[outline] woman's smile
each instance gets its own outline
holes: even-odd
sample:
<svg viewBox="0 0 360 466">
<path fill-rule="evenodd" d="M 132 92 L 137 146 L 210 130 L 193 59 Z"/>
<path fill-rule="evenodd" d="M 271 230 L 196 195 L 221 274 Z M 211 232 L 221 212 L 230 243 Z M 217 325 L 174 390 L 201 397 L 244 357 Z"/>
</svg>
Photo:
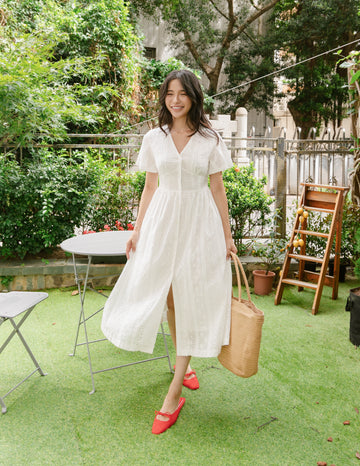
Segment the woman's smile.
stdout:
<svg viewBox="0 0 360 466">
<path fill-rule="evenodd" d="M 168 110 L 171 114 L 173 118 L 180 119 L 184 118 L 185 119 L 192 106 L 192 102 L 183 87 L 179 79 L 175 79 L 170 81 L 167 92 L 165 100 L 165 104 Z"/>
</svg>

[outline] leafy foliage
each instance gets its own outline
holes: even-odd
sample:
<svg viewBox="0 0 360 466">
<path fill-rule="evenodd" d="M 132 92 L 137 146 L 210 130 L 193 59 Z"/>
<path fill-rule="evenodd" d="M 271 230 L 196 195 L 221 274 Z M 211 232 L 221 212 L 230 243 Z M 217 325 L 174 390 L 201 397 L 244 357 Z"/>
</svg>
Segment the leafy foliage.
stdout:
<svg viewBox="0 0 360 466">
<path fill-rule="evenodd" d="M 287 95 L 294 98 L 288 104 L 296 125 L 303 128 L 302 134 L 306 137 L 311 127 L 319 128 L 321 122 L 337 124 L 341 121 L 344 115 L 344 108 L 347 98 L 345 86 L 346 82 L 346 72 L 336 65 L 338 58 L 336 54 L 325 54 L 321 56 L 314 57 L 357 38 L 360 24 L 358 13 L 359 5 L 357 0 L 350 0 L 346 2 L 339 0 L 320 0 L 315 2 L 311 0 L 281 0 L 273 10 L 268 35 L 268 40 L 272 41 L 279 52 L 280 61 L 284 65 L 312 58 L 310 60 L 284 71 L 284 75 L 287 80 Z M 353 46 L 346 46 L 343 52 L 347 54 Z"/>
<path fill-rule="evenodd" d="M 259 20 L 281 0 L 260 0 L 255 3 L 251 0 L 246 0 L 239 2 L 227 0 L 220 2 L 201 0 L 195 2 L 191 1 L 155 0 L 147 1 L 135 0 L 131 3 L 131 7 L 138 15 L 139 11 L 144 15 L 164 21 L 173 38 L 172 45 L 176 46 L 179 58 L 191 67 L 200 68 L 208 79 L 207 93 L 213 95 L 219 91 L 221 73 L 225 70 L 228 80 L 223 86 L 228 88 L 244 76 L 249 77 L 258 75 L 264 67 L 272 66 L 271 52 L 266 54 L 266 59 L 258 51 L 260 46 L 264 28 L 259 27 Z M 235 111 L 240 102 L 248 107 L 255 105 L 268 109 L 269 99 L 262 99 L 264 93 L 260 86 L 255 85 L 249 90 L 237 90 L 225 103 L 231 112 Z M 267 86 L 271 86 L 271 82 L 267 81 Z"/>
<path fill-rule="evenodd" d="M 58 140 L 64 137 L 66 132 L 111 132 L 138 119 L 141 109 L 138 102 L 139 84 L 139 41 L 128 19 L 128 10 L 123 0 L 61 2 L 53 0 L 3 0 L 0 51 L 0 136 L 4 142 L 24 146 L 39 139 L 38 134 L 50 140 Z"/>
<path fill-rule="evenodd" d="M 0 208 L 0 256 L 23 258 L 27 253 L 36 254 L 43 250 L 56 247 L 67 238 L 73 236 L 75 229 L 85 230 L 101 230 L 106 225 L 121 225 L 125 226 L 134 221 L 145 182 L 145 172 L 127 173 L 120 169 L 117 165 L 90 151 L 74 151 L 72 157 L 61 151 L 42 150 L 21 166 L 10 156 L 0 156 L 0 194 L 2 201 Z"/>
<path fill-rule="evenodd" d="M 69 123 L 87 125 L 93 125 L 99 118 L 99 108 L 94 105 L 81 105 L 78 100 L 77 90 L 67 84 L 71 76 L 82 63 L 76 60 L 60 60 L 53 62 L 53 51 L 57 38 L 55 34 L 37 35 L 28 34 L 17 36 L 15 42 L 4 43 L 0 50 L 0 137 L 3 143 L 24 146 L 41 139 L 56 140 L 64 137 Z"/>
<path fill-rule="evenodd" d="M 252 163 L 251 165 L 242 168 L 234 167 L 225 171 L 223 175 L 225 190 L 227 195 L 232 234 L 236 245 L 240 254 L 243 254 L 248 248 L 251 241 L 245 242 L 246 238 L 255 238 L 267 224 L 267 217 L 270 212 L 270 206 L 273 202 L 273 199 L 265 193 L 264 188 L 266 181 L 266 177 L 262 177 L 259 181 L 254 175 L 255 169 Z"/>
<path fill-rule="evenodd" d="M 0 157 L 0 196 L 2 200 L 0 207 L 0 252 L 2 256 L 23 258 L 27 253 L 37 253 L 45 248 L 51 248 L 56 246 L 65 239 L 73 235 L 75 227 L 79 225 L 87 209 L 88 199 L 97 183 L 97 172 L 91 167 L 85 167 L 76 160 L 46 151 L 43 151 L 21 167 L 16 161 L 4 156 Z"/>
<path fill-rule="evenodd" d="M 360 251 L 357 251 L 356 246 L 356 234 L 359 229 L 360 221 L 360 206 L 352 203 L 350 194 L 348 194 L 345 200 L 343 210 L 342 234 L 341 237 L 341 253 L 340 257 L 343 262 L 347 264 L 353 263 L 355 261 L 360 257 Z"/>
<path fill-rule="evenodd" d="M 97 171 L 99 175 L 97 187 L 93 194 L 89 200 L 87 211 L 84 217 L 84 227 L 97 231 L 103 228 L 104 224 L 116 226 L 117 222 L 124 226 L 133 222 L 136 218 L 138 206 L 145 182 L 145 172 L 128 173 L 123 170 L 119 171 L 118 167 L 97 160 L 92 162 L 98 167 Z"/>
<path fill-rule="evenodd" d="M 279 66 L 274 60 L 274 45 L 265 39 L 267 38 L 257 34 L 256 31 L 248 31 L 248 35 L 253 39 L 246 42 L 243 41 L 241 46 L 233 51 L 229 56 L 225 71 L 227 78 L 226 85 L 222 88 L 227 89 L 237 88 L 225 93 L 222 99 L 221 111 L 225 113 L 232 112 L 240 107 L 252 108 L 270 114 L 273 104 L 275 89 L 273 76 L 264 79 L 262 77 L 276 70 Z M 253 81 L 249 85 L 238 87 L 236 86 L 249 81 Z"/>
<path fill-rule="evenodd" d="M 44 0 L 24 0 L 20 1 L 16 0 L 2 0 L 0 4 L 0 8 L 2 12 L 3 21 L 1 25 L 3 26 L 7 33 L 11 34 L 14 30 L 20 33 L 30 33 L 37 29 L 44 5 Z"/>
<path fill-rule="evenodd" d="M 277 210 L 272 217 L 269 238 L 266 242 L 258 242 L 253 245 L 252 250 L 252 255 L 261 259 L 266 271 L 274 271 L 280 268 L 279 263 L 283 261 L 283 257 L 285 256 L 285 251 L 287 243 L 286 239 L 281 237 L 277 230 L 277 220 L 279 216 L 279 212 Z"/>
<path fill-rule="evenodd" d="M 56 16 L 56 26 L 60 32 L 65 32 L 63 39 L 57 46 L 57 53 L 63 58 L 74 58 L 81 57 L 87 60 L 88 67 L 72 77 L 72 83 L 78 87 L 82 102 L 100 105 L 103 111 L 104 121 L 108 132 L 118 129 L 123 125 L 136 119 L 139 114 L 138 102 L 140 66 L 139 41 L 128 19 L 128 10 L 124 0 L 91 0 L 86 2 L 77 0 L 64 4 L 63 15 Z"/>
<path fill-rule="evenodd" d="M 358 256 L 357 260 L 355 262 L 355 266 L 354 271 L 356 275 L 356 276 L 360 278 L 360 231 L 359 229 L 356 233 L 356 242 L 355 244 L 356 252 Z"/>
</svg>

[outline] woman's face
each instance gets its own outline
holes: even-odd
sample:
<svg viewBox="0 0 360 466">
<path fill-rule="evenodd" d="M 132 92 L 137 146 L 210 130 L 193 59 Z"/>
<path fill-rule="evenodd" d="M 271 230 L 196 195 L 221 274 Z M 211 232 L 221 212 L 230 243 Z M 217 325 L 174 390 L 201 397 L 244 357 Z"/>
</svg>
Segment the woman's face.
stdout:
<svg viewBox="0 0 360 466">
<path fill-rule="evenodd" d="M 169 83 L 165 99 L 165 103 L 166 107 L 171 114 L 173 119 L 182 119 L 186 120 L 187 115 L 190 110 L 192 106 L 192 101 L 186 93 L 179 79 L 174 79 Z"/>
</svg>

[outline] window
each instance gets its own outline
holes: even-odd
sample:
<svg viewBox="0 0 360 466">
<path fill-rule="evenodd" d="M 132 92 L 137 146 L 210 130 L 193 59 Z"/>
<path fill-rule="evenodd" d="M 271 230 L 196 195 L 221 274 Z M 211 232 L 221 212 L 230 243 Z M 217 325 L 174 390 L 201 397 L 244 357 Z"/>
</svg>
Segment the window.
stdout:
<svg viewBox="0 0 360 466">
<path fill-rule="evenodd" d="M 145 47 L 145 57 L 149 59 L 156 59 L 156 48 L 150 47 Z"/>
</svg>

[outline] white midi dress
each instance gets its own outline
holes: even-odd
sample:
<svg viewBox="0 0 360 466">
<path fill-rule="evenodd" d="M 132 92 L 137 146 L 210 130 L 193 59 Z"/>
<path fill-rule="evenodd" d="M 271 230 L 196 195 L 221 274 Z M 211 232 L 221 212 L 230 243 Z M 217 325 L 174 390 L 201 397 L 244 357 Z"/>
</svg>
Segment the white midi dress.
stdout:
<svg viewBox="0 0 360 466">
<path fill-rule="evenodd" d="M 159 127 L 148 132 L 144 137 L 137 164 L 139 169 L 159 174 L 159 185 L 155 192 L 144 217 L 136 249 L 126 264 L 104 307 L 101 327 L 104 334 L 113 344 L 125 350 L 152 353 L 164 311 L 170 286 L 172 286 L 175 308 L 177 352 L 178 356 L 217 357 L 223 344 L 228 344 L 229 338 L 231 299 L 231 263 L 226 258 L 226 246 L 221 218 L 208 184 L 208 175 L 223 171 L 233 165 L 223 140 L 218 141 L 210 132 L 207 138 L 196 132 L 189 140 L 182 152 L 178 152 L 170 134 L 165 134 Z"/>
</svg>

